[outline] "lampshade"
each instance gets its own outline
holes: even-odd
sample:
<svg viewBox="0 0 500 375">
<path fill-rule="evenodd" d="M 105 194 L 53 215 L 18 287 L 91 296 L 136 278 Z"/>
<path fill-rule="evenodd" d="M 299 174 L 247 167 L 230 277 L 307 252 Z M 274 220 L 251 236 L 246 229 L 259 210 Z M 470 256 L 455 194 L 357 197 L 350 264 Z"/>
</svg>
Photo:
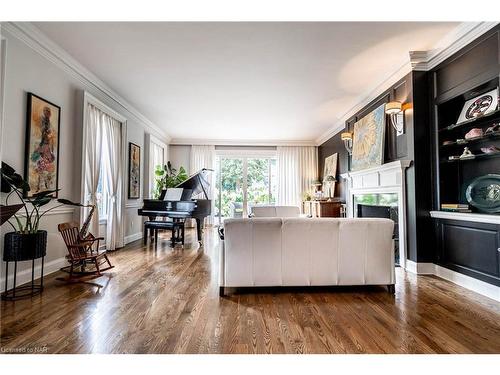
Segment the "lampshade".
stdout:
<svg viewBox="0 0 500 375">
<path fill-rule="evenodd" d="M 352 140 L 352 134 L 349 132 L 345 132 L 341 133 L 341 140 L 344 141 L 348 140 Z"/>
<path fill-rule="evenodd" d="M 393 102 L 388 102 L 385 106 L 385 113 L 389 115 L 394 114 L 396 114 L 402 111 L 402 103 L 397 101 L 391 101 Z"/>
<path fill-rule="evenodd" d="M 320 180 L 316 179 L 317 180 L 313 180 L 311 184 L 313 186 L 321 186 L 322 184 L 322 182 Z"/>
</svg>

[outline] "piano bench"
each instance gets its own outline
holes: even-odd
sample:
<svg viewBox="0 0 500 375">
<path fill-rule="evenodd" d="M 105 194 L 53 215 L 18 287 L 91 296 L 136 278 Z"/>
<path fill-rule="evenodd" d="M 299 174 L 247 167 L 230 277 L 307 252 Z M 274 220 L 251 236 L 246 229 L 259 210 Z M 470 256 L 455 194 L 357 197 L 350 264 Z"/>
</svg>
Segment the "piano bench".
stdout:
<svg viewBox="0 0 500 375">
<path fill-rule="evenodd" d="M 160 221 L 144 221 L 144 235 L 143 240 L 145 245 L 147 242 L 148 234 L 148 230 L 151 231 L 151 234 L 154 235 L 155 248 L 157 248 L 158 240 L 158 230 L 163 230 L 168 229 L 172 231 L 171 243 L 171 247 L 175 247 L 175 242 L 180 239 L 180 240 L 184 246 L 184 222 Z M 180 238 L 176 236 L 176 231 L 180 229 Z"/>
</svg>

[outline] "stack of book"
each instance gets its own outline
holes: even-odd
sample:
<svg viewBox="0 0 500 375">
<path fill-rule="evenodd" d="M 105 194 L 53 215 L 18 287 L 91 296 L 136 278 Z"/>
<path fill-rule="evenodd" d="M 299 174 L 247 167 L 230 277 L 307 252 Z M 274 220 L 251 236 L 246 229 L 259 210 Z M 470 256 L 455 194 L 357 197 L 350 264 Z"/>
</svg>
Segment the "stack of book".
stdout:
<svg viewBox="0 0 500 375">
<path fill-rule="evenodd" d="M 468 213 L 473 212 L 469 209 L 469 205 L 467 204 L 458 204 L 452 203 L 454 204 L 441 204 L 441 211 L 456 212 Z"/>
</svg>

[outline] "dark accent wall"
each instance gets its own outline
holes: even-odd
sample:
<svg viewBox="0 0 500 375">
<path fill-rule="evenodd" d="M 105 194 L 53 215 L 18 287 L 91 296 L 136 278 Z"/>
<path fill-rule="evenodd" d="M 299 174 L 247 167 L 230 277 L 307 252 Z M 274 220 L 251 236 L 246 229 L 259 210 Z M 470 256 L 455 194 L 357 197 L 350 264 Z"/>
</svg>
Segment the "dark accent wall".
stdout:
<svg viewBox="0 0 500 375">
<path fill-rule="evenodd" d="M 325 158 L 334 154 L 334 153 L 338 153 L 337 179 L 337 183 L 335 185 L 335 197 L 341 197 L 342 201 L 345 202 L 345 186 L 340 175 L 348 171 L 349 156 L 344 146 L 343 142 L 340 138 L 340 132 L 322 144 L 318 149 L 318 160 L 319 174 L 321 180 L 323 178 L 323 174 Z"/>
<path fill-rule="evenodd" d="M 397 160 L 412 160 L 412 165 L 407 170 L 406 176 L 407 192 L 407 255 L 410 260 L 421 262 L 434 262 L 435 251 L 427 242 L 432 229 L 429 213 L 431 206 L 431 184 L 430 133 L 428 87 L 428 76 L 426 72 L 414 72 L 408 74 L 398 81 L 346 121 L 345 131 L 352 131 L 355 122 L 362 118 L 382 104 L 395 100 L 405 103 L 410 107 L 405 112 L 405 125 L 404 134 L 398 137 L 388 118 L 386 120 L 384 159 L 385 163 Z M 319 146 L 319 176 L 323 175 L 324 158 L 339 152 L 338 182 L 336 186 L 336 193 L 345 203 L 345 184 L 339 175 L 349 170 L 349 157 L 341 140 L 340 132 Z"/>
</svg>

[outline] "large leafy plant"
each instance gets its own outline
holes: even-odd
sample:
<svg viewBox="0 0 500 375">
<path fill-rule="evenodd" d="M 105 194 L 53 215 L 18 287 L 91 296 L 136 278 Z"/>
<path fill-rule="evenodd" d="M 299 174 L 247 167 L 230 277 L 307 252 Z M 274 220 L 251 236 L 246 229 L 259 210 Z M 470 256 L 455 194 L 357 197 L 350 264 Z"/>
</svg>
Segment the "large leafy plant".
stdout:
<svg viewBox="0 0 500 375">
<path fill-rule="evenodd" d="M 161 165 L 156 166 L 155 171 L 155 188 L 152 196 L 156 199 L 160 197 L 162 190 L 174 187 L 185 181 L 188 177 L 186 170 L 181 166 L 178 171 L 174 168 L 172 166 L 169 160 L 166 165 L 161 166 Z"/>
<path fill-rule="evenodd" d="M 36 193 L 29 197 L 25 197 L 24 193 L 30 191 L 30 186 L 11 166 L 4 162 L 2 162 L 0 170 L 1 180 L 1 192 L 7 194 L 5 198 L 5 204 L 8 205 L 12 196 L 17 196 L 23 205 L 24 215 L 14 215 L 15 224 L 9 220 L 8 223 L 13 227 L 16 232 L 22 234 L 35 233 L 39 230 L 40 221 L 44 215 L 53 210 L 64 205 L 83 206 L 79 203 L 75 203 L 66 199 L 56 199 L 60 204 L 43 211 L 42 212 L 41 208 L 54 200 L 53 194 L 59 190 L 49 190 Z M 31 206 L 31 212 L 28 206 Z"/>
</svg>

